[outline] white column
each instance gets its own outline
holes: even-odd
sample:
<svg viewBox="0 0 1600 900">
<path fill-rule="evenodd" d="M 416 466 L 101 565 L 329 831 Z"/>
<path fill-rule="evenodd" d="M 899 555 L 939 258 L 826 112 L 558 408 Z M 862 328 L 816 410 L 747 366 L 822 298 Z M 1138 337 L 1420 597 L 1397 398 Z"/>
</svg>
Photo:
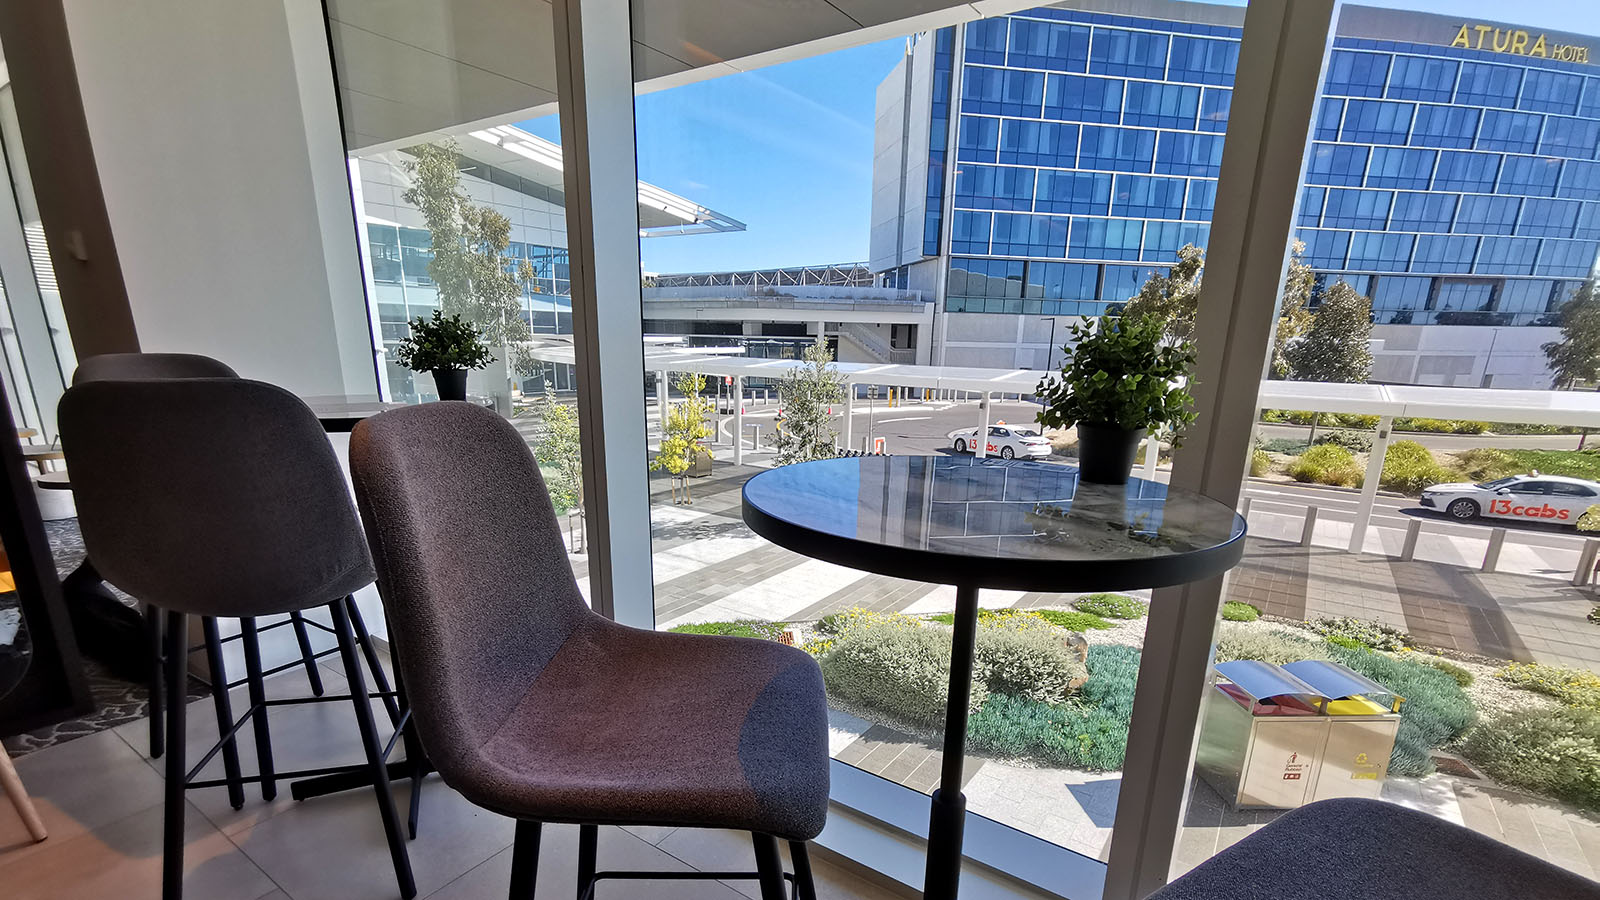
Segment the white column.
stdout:
<svg viewBox="0 0 1600 900">
<path fill-rule="evenodd" d="M 743 391 L 743 376 L 734 376 L 732 388 L 733 396 L 733 412 L 734 465 L 743 465 L 743 406 L 744 402 Z"/>
<path fill-rule="evenodd" d="M 1393 416 L 1381 416 L 1377 424 L 1375 438 L 1366 469 L 1361 496 L 1353 525 L 1348 550 L 1353 553 L 1361 552 L 1375 502 L 1387 449 L 1390 441 Z"/>
<path fill-rule="evenodd" d="M 845 396 L 843 412 L 843 425 L 841 435 L 842 446 L 847 451 L 852 448 L 853 426 L 853 412 L 856 386 L 852 384 L 845 384 Z"/>
<path fill-rule="evenodd" d="M 1251 447 L 1251 434 L 1286 265 L 1308 134 L 1335 7 L 1334 0 L 1255 0 L 1247 8 L 1207 262 L 1195 330 L 1199 357 L 1192 382 L 1199 422 L 1175 458 L 1172 485 L 1205 494 L 1236 509 Z M 1167 882 L 1187 800 L 1201 704 L 1208 686 L 1212 649 L 1224 580 L 1220 577 L 1155 591 L 1148 620 L 1102 900 L 1139 900 Z"/>
<path fill-rule="evenodd" d="M 976 458 L 986 458 L 987 439 L 989 427 L 990 413 L 989 405 L 990 395 L 987 391 L 980 395 L 980 426 L 976 434 L 975 445 L 973 449 Z"/>
<path fill-rule="evenodd" d="M 659 435 L 664 438 L 667 413 L 668 385 L 667 373 L 664 369 L 656 373 L 656 407 Z"/>
<path fill-rule="evenodd" d="M 1147 437 L 1145 451 L 1143 478 L 1153 481 L 1156 477 L 1159 454 L 1160 439 L 1156 433 L 1152 432 Z"/>
</svg>

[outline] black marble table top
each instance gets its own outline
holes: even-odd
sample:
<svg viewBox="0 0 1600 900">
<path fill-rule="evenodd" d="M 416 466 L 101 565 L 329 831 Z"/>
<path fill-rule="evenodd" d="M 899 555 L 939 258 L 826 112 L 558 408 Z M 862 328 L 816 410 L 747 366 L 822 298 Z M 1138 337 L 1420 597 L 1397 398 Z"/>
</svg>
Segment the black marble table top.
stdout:
<svg viewBox="0 0 1600 900">
<path fill-rule="evenodd" d="M 744 519 L 751 529 L 771 541 L 808 556 L 863 570 L 919 581 L 1016 590 L 1085 591 L 1148 588 L 1189 582 L 1220 574 L 1237 563 L 1243 552 L 1245 521 L 1226 505 L 1198 494 L 1138 478 L 1118 486 L 1082 483 L 1075 467 L 1027 461 L 934 456 L 872 456 L 816 461 L 775 468 L 752 477 L 743 488 Z"/>
</svg>

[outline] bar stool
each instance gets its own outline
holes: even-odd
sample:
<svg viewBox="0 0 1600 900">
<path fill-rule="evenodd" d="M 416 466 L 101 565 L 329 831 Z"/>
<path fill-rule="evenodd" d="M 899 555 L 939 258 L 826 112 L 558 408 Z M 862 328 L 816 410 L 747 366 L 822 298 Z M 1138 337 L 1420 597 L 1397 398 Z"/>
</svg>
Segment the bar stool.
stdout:
<svg viewBox="0 0 1600 900">
<path fill-rule="evenodd" d="M 227 364 L 204 355 L 180 353 L 112 353 L 93 356 L 81 360 L 72 377 L 72 385 L 109 380 L 216 378 L 237 378 L 237 373 Z M 163 709 L 162 662 L 164 651 L 156 610 L 148 603 L 144 607 L 151 662 L 148 677 L 149 756 L 159 759 L 163 752 Z M 305 618 L 299 610 L 290 613 L 288 619 L 258 628 L 258 633 L 289 625 L 294 631 L 300 654 L 299 661 L 265 671 L 268 676 L 298 664 L 303 666 L 314 695 L 320 697 L 324 692 L 317 660 L 338 651 L 335 647 L 317 654 L 313 649 L 308 628 L 315 627 L 331 633 L 331 628 Z M 88 557 L 63 580 L 63 589 L 70 594 L 105 594 L 103 580 Z M 225 683 L 229 690 L 246 681 L 227 682 L 219 659 L 210 661 L 209 642 L 187 648 L 189 653 L 206 650 L 214 681 Z M 57 472 L 36 479 L 42 488 L 71 491 L 69 472 Z M 259 653 L 259 644 L 254 634 L 241 633 L 221 639 L 221 644 L 247 640 L 257 645 L 252 652 Z M 364 628 L 358 627 L 358 637 L 364 637 Z M 363 651 L 372 652 L 364 640 Z"/>
<path fill-rule="evenodd" d="M 820 671 L 808 654 L 775 642 L 648 631 L 622 626 L 590 611 L 578 589 L 539 470 L 523 438 L 494 412 L 468 403 L 440 402 L 382 413 L 358 425 L 351 436 L 351 468 L 383 595 L 401 679 L 409 688 L 412 714 L 430 760 L 447 783 L 477 805 L 516 819 L 510 897 L 533 898 L 542 822 L 579 824 L 578 898 L 589 898 L 600 879 L 704 878 L 758 880 L 763 900 L 785 900 L 785 879 L 793 877 L 801 900 L 815 900 L 805 841 L 820 833 L 827 813 L 829 769 L 825 699 Z M 596 871 L 597 828 L 600 824 L 730 828 L 752 832 L 757 872 L 680 873 Z M 782 871 L 777 840 L 789 840 L 795 874 Z"/>
<path fill-rule="evenodd" d="M 215 618 L 236 617 L 242 622 L 250 707 L 238 721 L 232 715 L 224 677 L 212 679 L 219 741 L 189 769 L 185 757 L 186 653 L 167 652 L 164 664 L 167 697 L 163 898 L 179 900 L 182 890 L 185 790 L 226 785 L 236 806 L 242 803 L 242 783 L 257 782 L 270 799 L 278 779 L 351 772 L 351 766 L 281 774 L 273 769 L 267 711 L 274 706 L 321 700 L 351 700 L 366 760 L 359 769 L 375 791 L 401 895 L 410 899 L 416 892 L 380 746 L 352 623 L 353 592 L 373 582 L 373 570 L 338 461 L 316 417 L 298 398 L 275 386 L 237 378 L 194 378 L 181 380 L 91 381 L 74 386 L 61 399 L 58 418 L 73 476 L 84 543 L 109 582 L 161 610 L 167 648 L 186 647 L 188 616 L 199 616 L 214 666 L 221 660 Z M 348 696 L 267 700 L 254 634 L 254 618 L 326 605 L 351 690 Z M 249 722 L 253 727 L 261 770 L 251 777 L 240 774 L 235 735 Z M 220 752 L 227 778 L 199 781 L 197 774 Z"/>
</svg>

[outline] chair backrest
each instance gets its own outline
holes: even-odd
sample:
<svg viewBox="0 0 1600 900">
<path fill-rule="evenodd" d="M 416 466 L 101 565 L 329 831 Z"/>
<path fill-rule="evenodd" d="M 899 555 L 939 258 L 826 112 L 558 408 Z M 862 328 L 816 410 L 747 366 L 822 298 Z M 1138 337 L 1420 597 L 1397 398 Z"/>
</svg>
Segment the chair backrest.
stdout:
<svg viewBox="0 0 1600 900">
<path fill-rule="evenodd" d="M 218 360 L 203 355 L 180 353 L 112 353 L 93 356 L 81 360 L 72 377 L 72 385 L 78 385 L 93 381 L 112 380 L 204 378 L 233 378 L 238 376 L 232 368 Z"/>
<path fill-rule="evenodd" d="M 357 499 L 377 569 L 391 636 L 412 709 L 432 762 L 449 777 L 493 734 L 556 652 L 590 612 L 578 588 L 542 478 L 525 441 L 511 425 L 489 409 L 463 402 L 439 402 L 385 412 L 359 423 L 352 434 L 350 458 Z"/>
<path fill-rule="evenodd" d="M 69 388 L 59 404 L 58 419 L 86 550 L 104 578 L 140 600 L 187 613 L 235 617 L 267 615 L 329 603 L 372 582 L 373 571 L 347 485 L 330 442 L 314 414 L 295 395 L 270 384 L 236 378 L 197 378 L 180 380 L 92 381 Z"/>
</svg>

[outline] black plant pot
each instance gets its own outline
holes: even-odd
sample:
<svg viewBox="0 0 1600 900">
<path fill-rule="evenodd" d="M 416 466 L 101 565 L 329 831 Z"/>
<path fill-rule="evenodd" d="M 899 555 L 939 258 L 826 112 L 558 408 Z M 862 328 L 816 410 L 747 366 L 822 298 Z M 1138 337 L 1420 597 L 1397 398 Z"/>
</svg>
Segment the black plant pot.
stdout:
<svg viewBox="0 0 1600 900">
<path fill-rule="evenodd" d="M 466 399 L 467 371 L 463 369 L 437 369 L 432 371 L 438 395 L 440 400 L 453 400 L 460 401 Z"/>
<path fill-rule="evenodd" d="M 1078 436 L 1078 461 L 1081 480 L 1092 483 L 1120 485 L 1127 482 L 1140 444 L 1146 435 L 1146 429 L 1126 429 L 1112 425 L 1079 422 L 1076 427 Z"/>
</svg>

